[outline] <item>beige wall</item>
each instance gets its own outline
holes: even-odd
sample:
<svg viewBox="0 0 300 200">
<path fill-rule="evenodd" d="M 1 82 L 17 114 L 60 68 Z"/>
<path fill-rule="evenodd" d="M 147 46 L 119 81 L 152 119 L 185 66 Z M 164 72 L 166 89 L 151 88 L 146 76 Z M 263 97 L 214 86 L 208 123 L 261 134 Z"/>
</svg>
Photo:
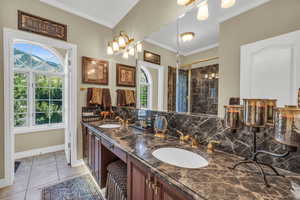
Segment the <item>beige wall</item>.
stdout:
<svg viewBox="0 0 300 200">
<path fill-rule="evenodd" d="M 107 43 L 111 38 L 112 30 L 100 25 L 84 19 L 65 12 L 59 9 L 51 7 L 42 3 L 38 0 L 1 0 L 0 7 L 0 46 L 1 44 L 0 53 L 0 96 L 3 96 L 3 40 L 2 42 L 3 27 L 17 29 L 17 10 L 21 10 L 68 25 L 68 42 L 76 44 L 78 47 L 78 81 L 81 83 L 81 57 L 86 56 L 105 59 L 111 59 L 106 55 L 106 51 L 105 47 Z M 3 128 L 0 132 L 0 179 L 4 177 L 4 131 Z M 82 151 L 81 146 L 82 137 L 81 139 L 80 115 L 78 115 L 78 151 L 80 158 Z M 79 100 L 78 105 L 78 110 L 80 114 L 82 105 L 86 103 L 82 99 L 83 94 L 78 89 L 78 96 Z M 50 146 L 50 141 L 48 137 L 53 137 L 52 135 L 44 134 L 42 141 L 49 141 Z M 3 97 L 0 100 L 0 112 L 3 113 Z M 0 121 L 0 126 L 3 127 L 3 114 Z M 17 150 L 23 150 L 24 146 L 18 146 Z M 34 141 L 37 137 L 39 141 L 40 135 L 34 137 Z M 17 139 L 19 145 L 21 140 Z M 80 88 L 82 84 L 78 84 Z M 61 139 L 61 136 L 57 137 Z M 30 140 L 27 137 L 26 140 Z M 55 138 L 53 141 L 57 141 Z"/>
<path fill-rule="evenodd" d="M 218 57 L 219 56 L 218 51 L 218 47 L 216 47 L 211 49 L 210 49 L 197 53 L 191 55 L 185 56 L 182 59 L 182 64 L 180 65 L 187 65 L 192 63 L 196 61 L 197 61 L 214 57 Z M 201 67 L 218 63 L 219 61 L 219 59 L 214 60 L 205 62 L 204 62 L 197 64 L 196 64 L 191 67 Z"/>
<path fill-rule="evenodd" d="M 52 130 L 54 131 L 50 131 L 33 133 L 20 134 L 16 135 L 15 140 L 15 152 L 21 152 L 30 150 L 34 149 L 43 148 L 51 146 L 61 145 L 64 144 L 64 130 Z"/>
<path fill-rule="evenodd" d="M 228 103 L 230 97 L 239 96 L 240 84 L 240 46 L 246 44 L 294 31 L 300 29 L 300 0 L 271 0 L 270 2 L 257 8 L 251 10 L 241 15 L 224 22 L 220 26 L 220 39 L 219 46 L 220 64 L 219 101 L 219 116 L 223 117 L 223 106 Z"/>
<path fill-rule="evenodd" d="M 121 21 L 114 29 L 114 33 L 118 33 L 123 30 L 127 32 L 137 40 L 143 40 L 147 36 L 154 32 L 158 31 L 164 25 L 166 25 L 172 22 L 179 16 L 183 13 L 184 7 L 177 5 L 176 1 L 172 0 L 140 0 L 137 4 Z"/>
</svg>

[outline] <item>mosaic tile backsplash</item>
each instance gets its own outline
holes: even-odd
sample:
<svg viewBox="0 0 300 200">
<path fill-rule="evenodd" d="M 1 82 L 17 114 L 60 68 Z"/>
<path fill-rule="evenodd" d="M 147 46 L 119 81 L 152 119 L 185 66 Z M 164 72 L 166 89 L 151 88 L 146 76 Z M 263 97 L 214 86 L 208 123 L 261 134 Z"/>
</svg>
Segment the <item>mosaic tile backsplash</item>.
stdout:
<svg viewBox="0 0 300 200">
<path fill-rule="evenodd" d="M 184 133 L 195 136 L 201 144 L 206 145 L 211 140 L 216 140 L 222 142 L 215 147 L 222 151 L 244 157 L 248 157 L 251 153 L 252 143 L 252 134 L 245 128 L 234 133 L 230 130 L 225 128 L 223 124 L 223 120 L 214 115 L 191 115 L 172 112 L 149 111 L 120 107 L 115 107 L 114 109 L 118 115 L 124 118 L 129 119 L 136 122 L 139 116 L 143 115 L 147 118 L 154 120 L 156 115 L 164 115 L 168 121 L 168 134 L 175 136 L 177 136 L 176 131 L 177 129 Z M 263 162 L 271 164 L 276 167 L 291 171 L 300 174 L 300 148 L 298 148 L 297 152 L 293 152 L 287 158 L 277 158 L 266 155 L 260 155 L 259 158 Z M 273 138 L 273 128 L 266 128 L 257 133 L 257 146 L 258 150 L 266 150 L 275 153 L 283 153 L 287 151 L 286 146 L 278 143 Z"/>
</svg>

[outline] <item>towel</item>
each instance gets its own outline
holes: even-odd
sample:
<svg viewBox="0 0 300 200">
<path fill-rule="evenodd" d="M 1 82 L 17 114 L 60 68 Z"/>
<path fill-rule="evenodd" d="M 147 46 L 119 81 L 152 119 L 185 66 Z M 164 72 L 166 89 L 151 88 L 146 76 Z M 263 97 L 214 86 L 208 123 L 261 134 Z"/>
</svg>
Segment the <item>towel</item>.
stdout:
<svg viewBox="0 0 300 200">
<path fill-rule="evenodd" d="M 102 94 L 103 92 L 102 97 L 102 104 L 105 110 L 111 110 L 112 102 L 111 100 L 110 89 L 106 88 L 104 89 L 102 89 Z"/>
<path fill-rule="evenodd" d="M 135 92 L 132 90 L 125 90 L 125 95 L 126 105 L 131 105 L 135 104 Z"/>
<path fill-rule="evenodd" d="M 92 91 L 92 96 L 90 102 L 92 104 L 102 105 L 103 99 L 102 100 L 103 96 L 103 90 L 105 89 L 99 88 L 93 88 Z"/>
<path fill-rule="evenodd" d="M 126 106 L 126 105 L 125 90 L 117 90 L 117 106 Z"/>
</svg>

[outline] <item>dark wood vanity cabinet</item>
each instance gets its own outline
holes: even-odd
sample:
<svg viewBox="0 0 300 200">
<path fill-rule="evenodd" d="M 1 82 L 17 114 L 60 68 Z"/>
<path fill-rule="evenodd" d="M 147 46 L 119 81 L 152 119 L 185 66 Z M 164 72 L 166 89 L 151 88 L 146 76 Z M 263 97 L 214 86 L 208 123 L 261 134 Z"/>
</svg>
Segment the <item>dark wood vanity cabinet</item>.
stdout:
<svg viewBox="0 0 300 200">
<path fill-rule="evenodd" d="M 152 173 L 147 167 L 135 159 L 130 157 L 128 159 L 127 165 L 128 185 L 127 183 L 128 188 L 127 197 L 128 200 L 142 200 L 140 199 L 147 200 L 186 200 L 193 199 L 180 192 L 172 186 L 166 183 L 160 178 Z"/>
<path fill-rule="evenodd" d="M 111 163 L 117 160 L 121 160 L 125 163 L 127 163 L 127 199 L 130 200 L 187 200 L 192 199 L 185 195 L 177 188 L 163 181 L 163 178 L 153 174 L 150 169 L 144 164 L 135 158 L 131 157 L 124 151 L 109 141 L 98 134 L 89 129 L 86 126 L 83 130 L 83 152 L 84 160 L 86 164 L 89 168 L 94 178 L 97 182 L 100 188 L 104 188 L 106 185 L 107 173 L 107 166 Z"/>
</svg>

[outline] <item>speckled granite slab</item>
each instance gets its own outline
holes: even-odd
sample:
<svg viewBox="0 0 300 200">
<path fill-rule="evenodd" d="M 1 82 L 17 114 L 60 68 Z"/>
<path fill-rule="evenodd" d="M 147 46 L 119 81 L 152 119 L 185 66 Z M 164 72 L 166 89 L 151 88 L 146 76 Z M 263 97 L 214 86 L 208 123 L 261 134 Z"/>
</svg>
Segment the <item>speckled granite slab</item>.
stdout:
<svg viewBox="0 0 300 200">
<path fill-rule="evenodd" d="M 290 180 L 300 181 L 300 176 L 296 174 L 285 172 L 286 178 L 271 176 L 268 177 L 271 187 L 267 188 L 264 184 L 262 178 L 249 167 L 245 166 L 233 171 L 229 168 L 243 158 L 237 156 L 219 151 L 212 154 L 207 154 L 205 148 L 193 149 L 189 145 L 180 143 L 178 139 L 170 136 L 166 139 L 155 138 L 152 134 L 147 134 L 139 130 L 131 128 L 127 131 L 123 131 L 108 129 L 103 129 L 97 128 L 102 122 L 83 123 L 88 127 L 101 136 L 109 140 L 113 143 L 144 164 L 165 181 L 176 186 L 185 193 L 189 195 L 196 200 L 200 199 L 219 200 L 278 200 L 293 200 L 294 198 L 290 190 Z M 209 166 L 199 169 L 185 169 L 169 165 L 160 161 L 153 157 L 151 153 L 156 149 L 162 147 L 177 147 L 186 149 L 199 154 L 206 158 L 209 162 Z"/>
</svg>

